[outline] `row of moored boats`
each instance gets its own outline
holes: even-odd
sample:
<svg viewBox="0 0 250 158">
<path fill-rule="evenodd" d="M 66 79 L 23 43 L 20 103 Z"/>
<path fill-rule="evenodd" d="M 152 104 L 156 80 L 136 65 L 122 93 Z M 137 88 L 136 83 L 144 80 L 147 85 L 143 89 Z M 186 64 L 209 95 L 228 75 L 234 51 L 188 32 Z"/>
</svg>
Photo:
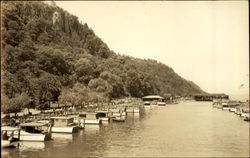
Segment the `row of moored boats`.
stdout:
<svg viewBox="0 0 250 158">
<path fill-rule="evenodd" d="M 50 117 L 45 117 L 38 119 L 37 118 L 32 120 L 28 119 L 24 121 L 17 126 L 13 127 L 4 125 L 2 123 L 1 132 L 2 139 L 1 141 L 2 147 L 12 147 L 17 145 L 19 141 L 26 141 L 41 142 L 51 140 L 52 133 L 62 133 L 71 134 L 77 132 L 81 129 L 85 129 L 85 125 L 99 125 L 103 123 L 109 123 L 110 121 L 115 122 L 125 122 L 127 113 L 139 113 L 140 111 L 138 107 L 134 107 L 132 108 L 125 108 L 111 109 L 99 111 L 91 112 L 80 112 L 77 114 L 63 115 L 56 116 L 50 115 Z"/>
<path fill-rule="evenodd" d="M 248 99 L 246 102 L 235 101 L 227 100 L 214 100 L 213 103 L 213 107 L 216 108 L 231 112 L 237 115 L 238 115 L 243 118 L 244 121 L 248 121 L 250 120 L 249 117 L 249 103 Z"/>
</svg>

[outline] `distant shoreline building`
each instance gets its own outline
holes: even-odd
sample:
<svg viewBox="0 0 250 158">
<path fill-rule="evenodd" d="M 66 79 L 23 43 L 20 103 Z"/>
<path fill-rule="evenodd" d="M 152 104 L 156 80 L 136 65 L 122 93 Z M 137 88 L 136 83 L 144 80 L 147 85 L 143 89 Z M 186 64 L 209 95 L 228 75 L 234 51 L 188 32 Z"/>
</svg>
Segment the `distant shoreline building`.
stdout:
<svg viewBox="0 0 250 158">
<path fill-rule="evenodd" d="M 158 95 L 147 95 L 149 96 L 142 97 L 142 99 L 145 103 L 145 101 L 154 102 L 152 101 L 159 102 L 163 102 L 166 100 L 164 98 Z"/>
<path fill-rule="evenodd" d="M 194 100 L 199 101 L 213 101 L 215 99 L 229 99 L 229 95 L 227 95 L 223 93 L 219 94 L 221 93 L 217 94 L 216 93 L 214 94 L 194 94 L 193 96 Z"/>
</svg>

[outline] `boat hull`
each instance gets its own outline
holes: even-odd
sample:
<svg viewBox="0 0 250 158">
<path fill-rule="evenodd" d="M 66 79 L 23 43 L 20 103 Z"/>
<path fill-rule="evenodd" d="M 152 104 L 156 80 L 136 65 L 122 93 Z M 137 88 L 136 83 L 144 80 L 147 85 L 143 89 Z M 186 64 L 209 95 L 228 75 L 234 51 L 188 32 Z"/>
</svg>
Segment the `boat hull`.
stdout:
<svg viewBox="0 0 250 158">
<path fill-rule="evenodd" d="M 78 132 L 78 127 L 76 126 L 72 126 L 68 127 L 52 127 L 51 132 L 54 133 L 73 133 Z"/>
<path fill-rule="evenodd" d="M 101 124 L 101 120 L 97 119 L 99 120 L 85 120 L 85 124 Z"/>
<path fill-rule="evenodd" d="M 41 142 L 46 141 L 51 139 L 51 134 L 49 133 L 44 134 L 38 133 L 30 133 L 23 131 L 21 131 L 20 134 L 20 141 L 28 141 Z M 14 133 L 14 138 L 18 138 L 18 134 L 16 133 Z"/>
<path fill-rule="evenodd" d="M 12 142 L 9 140 L 1 140 L 1 146 L 2 148 L 15 147 L 16 146 L 18 142 L 14 141 L 16 142 Z"/>
<path fill-rule="evenodd" d="M 108 122 L 109 120 L 109 118 L 107 117 L 102 117 L 99 119 L 103 122 L 104 120 L 104 122 Z"/>
</svg>

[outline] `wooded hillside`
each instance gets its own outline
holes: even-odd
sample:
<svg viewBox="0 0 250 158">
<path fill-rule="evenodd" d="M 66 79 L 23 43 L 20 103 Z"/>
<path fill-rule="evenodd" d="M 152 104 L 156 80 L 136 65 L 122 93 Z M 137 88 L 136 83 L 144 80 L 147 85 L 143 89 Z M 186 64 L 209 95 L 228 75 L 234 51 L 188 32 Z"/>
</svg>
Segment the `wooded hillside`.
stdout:
<svg viewBox="0 0 250 158">
<path fill-rule="evenodd" d="M 79 22 L 78 18 L 56 6 L 46 4 L 38 1 L 34 2 L 20 2 L 22 1 L 13 2 L 7 1 L 2 3 L 2 28 L 1 79 L 1 100 L 2 110 L 11 112 L 26 107 L 31 107 L 44 108 L 47 104 L 47 100 L 58 100 L 63 103 L 81 104 L 85 102 L 93 102 L 108 101 L 115 98 L 121 98 L 126 96 L 137 97 L 153 94 L 158 94 L 163 96 L 168 94 L 177 95 L 184 95 L 203 92 L 196 84 L 181 77 L 166 65 L 150 59 L 146 60 L 120 55 L 112 51 L 108 47 L 94 32 L 87 24 Z"/>
</svg>

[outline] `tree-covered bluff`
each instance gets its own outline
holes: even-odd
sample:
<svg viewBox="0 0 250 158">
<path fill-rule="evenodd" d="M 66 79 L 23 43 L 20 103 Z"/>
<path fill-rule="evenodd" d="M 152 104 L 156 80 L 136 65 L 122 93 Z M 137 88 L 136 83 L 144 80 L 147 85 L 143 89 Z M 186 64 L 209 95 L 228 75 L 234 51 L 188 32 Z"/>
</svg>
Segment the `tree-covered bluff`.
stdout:
<svg viewBox="0 0 250 158">
<path fill-rule="evenodd" d="M 7 1 L 2 3 L 2 25 L 1 29 L 2 35 L 1 72 L 1 104 L 2 110 L 8 112 L 17 111 L 25 107 L 29 107 L 44 108 L 49 100 L 58 100 L 62 103 L 71 103 L 75 105 L 82 104 L 88 102 L 106 102 L 112 99 L 120 98 L 128 96 L 135 97 L 140 97 L 152 94 L 158 94 L 164 96 L 168 94 L 177 95 L 187 95 L 193 93 L 204 93 L 196 84 L 181 77 L 166 65 L 150 59 L 145 60 L 117 54 L 108 48 L 108 47 L 94 32 L 86 23 L 79 22 L 78 18 L 72 15 L 60 8 L 54 5 L 49 5 L 43 2 L 23 2 L 19 1 L 15 2 Z"/>
</svg>

